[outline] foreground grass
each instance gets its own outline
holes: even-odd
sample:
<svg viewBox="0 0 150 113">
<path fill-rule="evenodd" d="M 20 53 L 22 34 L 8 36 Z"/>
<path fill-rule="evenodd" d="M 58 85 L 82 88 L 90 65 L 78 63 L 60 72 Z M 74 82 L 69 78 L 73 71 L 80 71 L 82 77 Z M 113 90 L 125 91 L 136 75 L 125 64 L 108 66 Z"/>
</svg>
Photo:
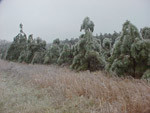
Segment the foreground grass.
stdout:
<svg viewBox="0 0 150 113">
<path fill-rule="evenodd" d="M 34 65 L 20 64 L 4 61 L 0 60 L 0 113 L 143 113 L 150 108 L 150 84 L 145 81 L 125 78 L 124 79 L 115 77 L 109 77 L 105 74 L 99 71 L 94 73 L 86 72 L 75 73 L 67 68 L 62 68 L 55 66 Z"/>
</svg>

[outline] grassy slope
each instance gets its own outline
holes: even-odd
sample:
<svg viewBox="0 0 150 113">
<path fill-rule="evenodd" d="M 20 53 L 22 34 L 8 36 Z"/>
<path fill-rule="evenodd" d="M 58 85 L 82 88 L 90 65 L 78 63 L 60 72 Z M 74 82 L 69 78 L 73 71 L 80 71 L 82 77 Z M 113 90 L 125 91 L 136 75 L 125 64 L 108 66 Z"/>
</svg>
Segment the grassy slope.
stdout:
<svg viewBox="0 0 150 113">
<path fill-rule="evenodd" d="M 0 113 L 142 113 L 146 110 L 150 108 L 150 83 L 146 83 L 145 81 L 132 79 L 124 79 L 104 76 L 105 74 L 99 71 L 100 72 L 89 73 L 91 72 L 84 72 L 76 73 L 66 68 L 62 68 L 55 66 L 34 65 L 20 64 L 4 61 L 0 60 Z"/>
</svg>

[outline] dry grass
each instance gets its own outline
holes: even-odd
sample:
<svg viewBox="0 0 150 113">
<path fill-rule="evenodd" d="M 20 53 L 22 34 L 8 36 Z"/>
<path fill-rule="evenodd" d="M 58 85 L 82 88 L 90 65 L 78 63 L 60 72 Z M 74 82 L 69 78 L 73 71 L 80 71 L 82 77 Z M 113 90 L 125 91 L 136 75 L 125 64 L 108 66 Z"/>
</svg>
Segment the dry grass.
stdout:
<svg viewBox="0 0 150 113">
<path fill-rule="evenodd" d="M 78 73 L 72 71 L 66 67 L 51 66 L 39 65 L 31 65 L 14 63 L 0 60 L 0 113 L 143 113 L 149 109 L 150 109 L 150 83 L 145 82 L 147 81 L 125 78 L 110 77 L 104 73 L 99 71 L 91 73 L 87 71 Z"/>
</svg>

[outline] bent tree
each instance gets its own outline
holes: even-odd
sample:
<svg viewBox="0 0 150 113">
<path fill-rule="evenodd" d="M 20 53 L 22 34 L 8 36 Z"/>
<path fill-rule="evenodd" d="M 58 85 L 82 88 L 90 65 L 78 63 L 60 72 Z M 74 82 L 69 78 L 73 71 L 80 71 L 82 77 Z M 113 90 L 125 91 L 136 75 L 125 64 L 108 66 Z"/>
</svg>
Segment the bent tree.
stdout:
<svg viewBox="0 0 150 113">
<path fill-rule="evenodd" d="M 20 54 L 24 49 L 25 47 L 26 49 L 27 37 L 26 35 L 23 31 L 23 26 L 24 25 L 20 24 L 20 33 L 14 38 L 13 42 L 9 48 L 7 54 L 6 59 L 9 60 L 14 61 L 18 61 L 18 59 L 20 55 Z"/>
<path fill-rule="evenodd" d="M 104 63 L 102 59 L 101 52 L 101 45 L 100 40 L 97 39 L 93 37 L 92 33 L 94 30 L 94 23 L 89 19 L 91 18 L 87 17 L 83 20 L 83 23 L 82 23 L 80 31 L 84 30 L 85 34 L 83 34 L 81 35 L 79 40 L 75 45 L 73 48 L 73 52 L 74 56 L 73 61 L 71 67 L 73 69 L 78 70 L 76 71 L 84 70 L 88 70 L 92 71 L 100 69 L 104 67 Z"/>
<path fill-rule="evenodd" d="M 141 78 L 143 74 L 148 68 L 150 65 L 150 40 L 147 40 L 143 39 L 138 31 L 138 30 L 133 24 L 128 21 L 126 21 L 123 25 L 122 31 L 121 35 L 115 43 L 111 56 L 108 60 L 109 63 L 108 64 L 106 67 L 108 71 L 114 72 L 118 75 L 120 76 L 123 75 L 130 75 L 136 78 Z"/>
</svg>

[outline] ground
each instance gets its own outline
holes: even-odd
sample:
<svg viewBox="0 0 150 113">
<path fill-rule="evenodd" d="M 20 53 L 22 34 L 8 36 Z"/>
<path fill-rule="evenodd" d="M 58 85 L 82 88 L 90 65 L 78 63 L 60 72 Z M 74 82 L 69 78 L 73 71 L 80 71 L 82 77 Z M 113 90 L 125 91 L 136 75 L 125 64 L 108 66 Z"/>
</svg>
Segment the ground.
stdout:
<svg viewBox="0 0 150 113">
<path fill-rule="evenodd" d="M 110 77 L 107 73 L 100 71 L 90 73 L 89 71 L 83 72 L 78 73 L 71 70 L 67 67 L 60 67 L 53 65 L 40 65 L 22 64 L 0 60 L 0 113 L 143 113 L 149 109 L 150 109 L 150 85 L 147 81 L 130 78 L 120 78 L 113 76 Z"/>
</svg>

